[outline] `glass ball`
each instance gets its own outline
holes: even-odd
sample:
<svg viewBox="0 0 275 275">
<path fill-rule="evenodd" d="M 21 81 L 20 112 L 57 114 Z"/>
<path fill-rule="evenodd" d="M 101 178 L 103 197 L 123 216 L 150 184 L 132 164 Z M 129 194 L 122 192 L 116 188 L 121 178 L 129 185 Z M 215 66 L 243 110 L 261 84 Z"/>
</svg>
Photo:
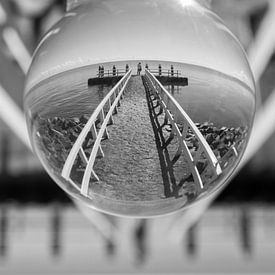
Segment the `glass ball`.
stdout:
<svg viewBox="0 0 275 275">
<path fill-rule="evenodd" d="M 62 19 L 48 31 L 37 47 L 27 78 L 24 97 L 26 117 L 33 148 L 50 176 L 73 198 L 89 207 L 111 214 L 138 217 L 147 217 L 168 214 L 185 208 L 216 192 L 227 183 L 244 153 L 250 135 L 255 109 L 255 89 L 253 77 L 244 51 L 235 37 L 225 26 L 218 16 L 195 0 L 91 0 L 68 11 Z"/>
</svg>

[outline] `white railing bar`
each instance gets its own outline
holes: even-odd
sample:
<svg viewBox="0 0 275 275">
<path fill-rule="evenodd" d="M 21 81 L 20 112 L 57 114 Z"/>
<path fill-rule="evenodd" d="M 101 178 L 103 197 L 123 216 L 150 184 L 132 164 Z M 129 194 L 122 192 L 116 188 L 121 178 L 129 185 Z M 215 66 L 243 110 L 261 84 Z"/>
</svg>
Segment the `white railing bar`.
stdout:
<svg viewBox="0 0 275 275">
<path fill-rule="evenodd" d="M 95 125 L 94 123 L 91 128 L 93 138 L 96 140 L 98 135 L 97 132 Z M 101 147 L 100 146 L 99 151 L 100 156 L 104 157 L 104 153 Z M 88 160 L 87 161 L 88 163 Z"/>
<path fill-rule="evenodd" d="M 204 150 L 206 157 L 209 161 L 211 165 L 213 165 L 217 175 L 221 174 L 222 172 L 221 168 L 217 159 L 209 145 L 199 130 L 191 119 L 188 115 L 174 98 L 152 74 L 147 70 L 144 72 L 149 75 L 150 79 L 154 79 L 153 80 L 165 94 L 176 108 L 182 115 L 184 119 L 188 124 L 191 129 L 204 148 L 206 150 Z"/>
<path fill-rule="evenodd" d="M 226 162 L 228 159 L 228 158 L 232 153 L 233 152 L 236 158 L 237 156 L 238 158 L 238 153 L 234 145 L 232 145 L 228 150 L 222 157 L 220 160 L 220 164 L 224 167 Z"/>
<path fill-rule="evenodd" d="M 82 147 L 80 149 L 80 156 L 83 162 L 87 165 L 88 161 L 87 157 Z M 98 182 L 99 180 L 99 179 L 97 175 L 93 172 L 93 176 L 95 177 Z M 102 151 L 101 147 L 100 148 Z M 79 190 L 80 192 L 80 187 Z"/>
<path fill-rule="evenodd" d="M 194 178 L 194 180 L 197 184 L 197 186 L 201 189 L 203 189 L 203 184 L 199 173 L 197 168 L 194 164 L 194 160 L 183 137 L 170 111 L 165 106 L 164 108 L 169 120 L 172 124 L 172 128 L 174 132 L 176 132 L 177 137 L 179 142 L 179 149 L 183 150 L 190 168 L 191 170 L 191 172 Z M 177 155 L 178 151 L 176 154 Z"/>
<path fill-rule="evenodd" d="M 177 137 L 179 143 L 179 147 L 175 155 L 175 156 L 180 155 L 182 151 L 183 151 L 189 166 L 191 170 L 191 172 L 194 178 L 194 181 L 199 188 L 203 190 L 203 183 L 197 168 L 194 164 L 194 160 L 190 152 L 182 134 L 179 129 L 171 113 L 162 99 L 158 92 L 153 85 L 153 84 L 149 78 L 150 83 L 149 84 L 156 94 L 161 107 L 165 110 L 165 115 L 171 123 L 172 125 L 172 133 L 175 133 Z"/>
<path fill-rule="evenodd" d="M 88 160 L 84 151 L 82 147 L 80 149 L 80 156 L 83 162 L 87 164 Z"/>
<path fill-rule="evenodd" d="M 107 76 L 108 77 L 116 77 L 124 75 L 129 71 L 127 71 L 123 69 L 116 69 L 115 74 L 112 69 L 104 69 L 104 72 L 99 73 L 99 72 L 98 70 L 96 76 L 99 78 L 103 78 Z"/>
<path fill-rule="evenodd" d="M 120 99 L 120 98 L 124 91 L 127 85 L 130 78 L 130 76 L 125 82 L 119 93 L 116 98 L 108 112 L 102 125 L 98 133 L 98 136 L 93 146 L 92 151 L 89 158 L 82 181 L 81 188 L 81 194 L 87 196 L 89 187 L 89 184 L 92 171 L 93 173 L 93 168 L 97 153 L 99 147 L 103 136 L 105 132 L 111 116 Z"/>
<path fill-rule="evenodd" d="M 103 108 L 109 99 L 113 94 L 131 73 L 131 69 L 111 90 L 105 97 L 97 107 L 89 119 L 79 135 L 72 148 L 66 160 L 61 173 L 62 177 L 68 180 L 69 178 L 72 167 L 75 160 L 79 151 L 79 149 L 82 145 L 88 133 L 95 122 L 96 119 Z"/>
<path fill-rule="evenodd" d="M 109 123 L 112 124 L 114 123 L 113 116 L 111 116 Z M 111 104 L 111 100 L 109 97 L 108 104 L 109 106 L 107 107 L 111 108 L 112 102 Z"/>
<path fill-rule="evenodd" d="M 71 179 L 69 178 L 68 180 L 72 186 L 73 186 L 79 191 L 80 191 L 80 187 L 79 186 L 78 187 L 76 183 L 75 185 L 75 182 Z"/>
<path fill-rule="evenodd" d="M 171 70 L 161 70 L 161 75 L 164 74 L 172 75 L 171 72 Z M 147 69 L 153 74 L 157 74 L 158 77 L 159 75 L 159 70 L 156 69 L 156 70 Z M 173 75 L 174 76 L 181 75 L 181 74 L 178 70 L 174 70 Z"/>
<path fill-rule="evenodd" d="M 103 108 L 100 113 L 100 118 L 102 122 L 105 120 L 104 112 Z M 105 134 L 108 139 L 109 137 L 109 135 L 107 127 L 105 129 Z"/>
</svg>

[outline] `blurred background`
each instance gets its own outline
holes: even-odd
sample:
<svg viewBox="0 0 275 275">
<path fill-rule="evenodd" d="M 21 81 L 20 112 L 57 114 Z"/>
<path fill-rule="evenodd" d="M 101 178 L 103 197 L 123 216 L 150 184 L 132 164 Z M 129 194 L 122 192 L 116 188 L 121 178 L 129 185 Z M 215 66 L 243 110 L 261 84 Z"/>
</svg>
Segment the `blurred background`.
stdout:
<svg viewBox="0 0 275 275">
<path fill-rule="evenodd" d="M 247 52 L 255 76 L 258 92 L 258 112 L 254 143 L 251 146 L 240 171 L 207 209 L 208 203 L 193 210 L 178 213 L 165 217 L 145 220 L 114 217 L 96 212 L 81 213 L 63 191 L 50 179 L 28 147 L 28 142 L 25 138 L 24 121 L 22 117 L 24 81 L 31 55 L 43 34 L 64 14 L 66 7 L 66 0 L 0 0 L 0 274 L 65 274 L 132 273 L 149 274 L 153 273 L 216 274 L 262 274 L 275 274 L 275 138 L 274 131 L 275 89 L 275 0 L 212 0 L 212 8 L 239 39 Z"/>
</svg>

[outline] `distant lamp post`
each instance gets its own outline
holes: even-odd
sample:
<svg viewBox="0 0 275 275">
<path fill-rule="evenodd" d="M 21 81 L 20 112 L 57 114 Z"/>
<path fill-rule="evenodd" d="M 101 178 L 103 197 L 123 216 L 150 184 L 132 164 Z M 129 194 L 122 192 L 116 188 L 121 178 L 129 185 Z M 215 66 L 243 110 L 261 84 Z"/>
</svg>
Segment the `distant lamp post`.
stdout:
<svg viewBox="0 0 275 275">
<path fill-rule="evenodd" d="M 115 215 L 142 217 L 157 216 L 177 211 L 207 197 L 223 187 L 228 181 L 242 157 L 250 135 L 255 109 L 255 87 L 253 77 L 244 51 L 235 37 L 209 8 L 209 1 L 185 0 L 90 0 L 76 1 L 70 0 L 67 6 L 67 12 L 62 19 L 47 32 L 36 49 L 28 75 L 25 90 L 25 110 L 30 136 L 34 150 L 51 177 L 70 195 L 85 206 Z"/>
</svg>

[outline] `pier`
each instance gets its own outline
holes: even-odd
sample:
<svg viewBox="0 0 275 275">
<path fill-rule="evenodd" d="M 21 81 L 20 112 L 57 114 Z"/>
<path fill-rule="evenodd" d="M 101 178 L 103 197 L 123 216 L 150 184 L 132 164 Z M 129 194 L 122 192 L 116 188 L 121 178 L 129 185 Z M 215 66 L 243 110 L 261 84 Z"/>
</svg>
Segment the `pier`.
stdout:
<svg viewBox="0 0 275 275">
<path fill-rule="evenodd" d="M 184 77 L 179 78 L 179 71 L 176 76 L 169 71 L 155 72 L 145 68 L 145 73 L 141 75 L 134 73 L 132 69 L 124 71 L 123 76 L 114 75 L 113 78 L 121 77 L 91 115 L 69 151 L 61 172 L 62 177 L 75 187 L 83 196 L 93 199 L 93 203 L 100 202 L 99 207 L 106 203 L 106 209 L 118 207 L 118 212 L 128 208 L 130 202 L 133 213 L 147 213 L 155 207 L 161 209 L 160 205 L 170 211 L 179 207 L 175 201 L 180 198 L 177 202 L 181 205 L 212 188 L 216 179 L 221 176 L 231 160 L 236 158 L 241 145 L 234 141 L 226 150 L 221 151 L 219 143 L 212 144 L 211 133 L 229 131 L 225 128 L 221 130 L 209 125 L 201 125 L 193 121 L 177 102 L 171 94 L 160 81 L 165 77 L 172 83 L 175 77 L 179 83 L 180 79 L 185 79 L 180 85 L 188 85 L 188 79 Z M 110 76 L 100 73 L 96 79 L 103 81 L 109 81 Z"/>
</svg>

